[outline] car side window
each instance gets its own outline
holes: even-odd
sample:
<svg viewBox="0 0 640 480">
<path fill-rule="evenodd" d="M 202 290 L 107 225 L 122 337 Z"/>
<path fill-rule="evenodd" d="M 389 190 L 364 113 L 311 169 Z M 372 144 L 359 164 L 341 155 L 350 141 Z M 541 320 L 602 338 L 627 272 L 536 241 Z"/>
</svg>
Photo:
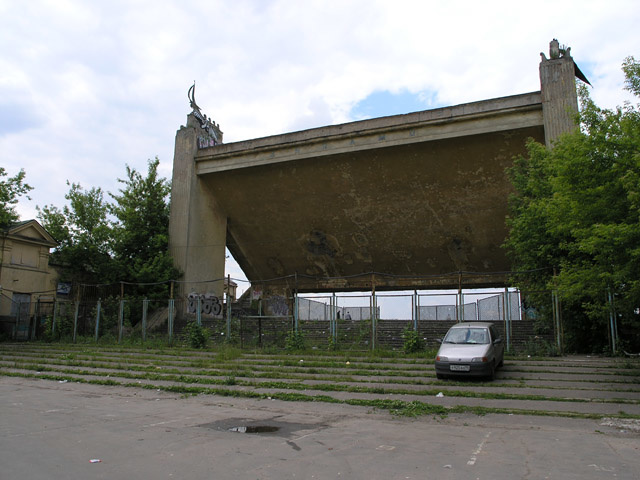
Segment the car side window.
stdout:
<svg viewBox="0 0 640 480">
<path fill-rule="evenodd" d="M 490 328 L 490 331 L 492 342 L 500 338 L 500 337 L 496 330 L 492 325 Z"/>
</svg>

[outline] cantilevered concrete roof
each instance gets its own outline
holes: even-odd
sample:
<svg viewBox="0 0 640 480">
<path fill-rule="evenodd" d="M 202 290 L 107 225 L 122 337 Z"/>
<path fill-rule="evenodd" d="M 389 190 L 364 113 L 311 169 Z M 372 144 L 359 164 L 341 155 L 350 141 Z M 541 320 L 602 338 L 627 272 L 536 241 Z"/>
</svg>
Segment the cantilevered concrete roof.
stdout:
<svg viewBox="0 0 640 480">
<path fill-rule="evenodd" d="M 184 290 L 222 295 L 223 282 L 218 280 L 225 276 L 225 247 L 229 248 L 251 282 L 283 292 L 293 288 L 303 291 L 407 288 L 458 287 L 462 278 L 464 287 L 504 285 L 510 266 L 502 246 L 507 235 L 505 220 L 511 187 L 505 170 L 517 155 L 526 154 L 526 141 L 531 138 L 550 146 L 555 138 L 576 128 L 577 99 L 575 81 L 576 66 L 567 48 L 562 52 L 556 39 L 550 43 L 550 59 L 543 56 L 540 65 L 541 91 L 401 115 L 397 115 L 224 144 L 219 126 L 200 111 L 190 90 L 191 115 L 177 133 L 172 184 L 170 247 L 176 266 L 184 272 Z"/>
<path fill-rule="evenodd" d="M 526 94 L 401 115 L 397 115 L 226 144 L 199 150 L 195 157 L 195 172 L 227 218 L 227 246 L 252 282 L 298 274 L 298 289 L 321 290 L 325 288 L 356 289 L 371 285 L 371 277 L 358 275 L 376 271 L 397 277 L 377 277 L 377 287 L 457 286 L 457 276 L 442 277 L 446 273 L 463 271 L 475 273 L 464 281 L 478 286 L 500 284 L 506 279 L 494 273 L 509 270 L 509 264 L 501 247 L 506 235 L 507 198 L 511 190 L 505 171 L 515 155 L 524 154 L 527 138 L 545 142 L 540 91 Z"/>
</svg>

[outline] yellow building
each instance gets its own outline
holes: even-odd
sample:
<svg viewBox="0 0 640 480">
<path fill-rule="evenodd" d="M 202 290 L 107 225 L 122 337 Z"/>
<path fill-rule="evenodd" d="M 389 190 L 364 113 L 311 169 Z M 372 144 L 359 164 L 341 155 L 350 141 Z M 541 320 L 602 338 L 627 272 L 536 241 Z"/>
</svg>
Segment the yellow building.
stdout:
<svg viewBox="0 0 640 480">
<path fill-rule="evenodd" d="M 15 335 L 19 323 L 30 322 L 30 317 L 34 314 L 36 301 L 51 301 L 55 299 L 58 276 L 55 270 L 49 266 L 49 260 L 50 248 L 55 247 L 57 242 L 35 219 L 16 223 L 0 230 L 0 329 L 6 333 Z"/>
</svg>

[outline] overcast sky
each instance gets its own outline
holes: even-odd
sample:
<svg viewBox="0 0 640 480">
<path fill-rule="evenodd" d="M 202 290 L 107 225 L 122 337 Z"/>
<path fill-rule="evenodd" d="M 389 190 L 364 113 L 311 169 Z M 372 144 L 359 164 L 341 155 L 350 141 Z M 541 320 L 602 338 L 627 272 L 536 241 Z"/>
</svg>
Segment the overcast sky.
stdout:
<svg viewBox="0 0 640 480">
<path fill-rule="evenodd" d="M 36 205 L 64 205 L 67 180 L 115 193 L 128 165 L 145 173 L 148 158 L 160 157 L 162 175 L 170 179 L 175 135 L 190 111 L 186 92 L 195 79 L 197 104 L 223 129 L 225 143 L 371 117 L 402 113 L 539 90 L 539 51 L 548 52 L 548 43 L 554 37 L 572 49 L 572 55 L 593 85 L 592 94 L 599 106 L 614 107 L 632 98 L 623 91 L 622 60 L 631 54 L 640 59 L 640 4 L 636 1 L 455 1 L 299 0 L 283 1 L 253 0 L 94 0 L 0 0 L 0 163 L 12 176 L 24 167 L 27 181 L 33 188 L 30 201 L 23 199 L 17 208 L 23 220 L 36 217 Z"/>
</svg>

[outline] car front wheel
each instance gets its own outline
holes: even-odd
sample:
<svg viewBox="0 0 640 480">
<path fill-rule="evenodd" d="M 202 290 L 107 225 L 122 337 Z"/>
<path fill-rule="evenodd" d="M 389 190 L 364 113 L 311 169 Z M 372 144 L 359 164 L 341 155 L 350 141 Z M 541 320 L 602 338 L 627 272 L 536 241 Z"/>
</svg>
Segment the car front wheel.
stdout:
<svg viewBox="0 0 640 480">
<path fill-rule="evenodd" d="M 494 380 L 495 376 L 496 365 L 494 360 L 492 363 L 488 377 L 488 378 L 490 381 Z"/>
</svg>

